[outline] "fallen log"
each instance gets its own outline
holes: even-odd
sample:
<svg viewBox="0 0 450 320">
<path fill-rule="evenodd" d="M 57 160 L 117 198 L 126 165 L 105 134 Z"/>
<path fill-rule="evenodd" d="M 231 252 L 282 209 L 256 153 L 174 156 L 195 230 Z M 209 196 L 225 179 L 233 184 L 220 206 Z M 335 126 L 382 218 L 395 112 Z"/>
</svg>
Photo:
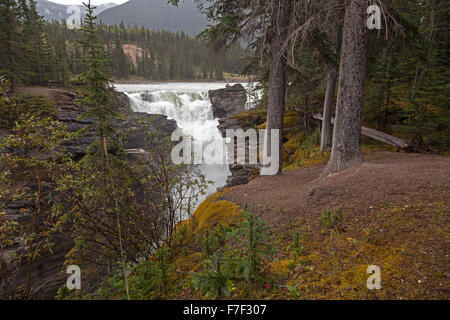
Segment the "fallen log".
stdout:
<svg viewBox="0 0 450 320">
<path fill-rule="evenodd" d="M 409 147 L 409 143 L 402 139 L 397 137 L 392 136 L 376 130 L 364 127 L 362 127 L 362 132 L 361 130 L 362 135 L 369 137 L 373 139 L 389 145 L 391 145 L 400 149 L 403 150 L 407 149 Z M 313 118 L 322 121 L 323 119 L 321 115 L 314 115 Z M 331 121 L 333 125 L 335 120 L 333 117 Z"/>
</svg>

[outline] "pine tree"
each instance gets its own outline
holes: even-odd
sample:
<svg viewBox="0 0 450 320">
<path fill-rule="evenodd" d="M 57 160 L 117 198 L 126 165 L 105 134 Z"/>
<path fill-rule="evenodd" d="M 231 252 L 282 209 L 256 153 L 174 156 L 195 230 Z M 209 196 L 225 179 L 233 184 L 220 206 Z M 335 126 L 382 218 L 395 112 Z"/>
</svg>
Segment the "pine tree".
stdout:
<svg viewBox="0 0 450 320">
<path fill-rule="evenodd" d="M 49 45 L 45 30 L 43 17 L 38 14 L 35 0 L 21 0 L 21 5 L 25 19 L 24 24 L 25 45 L 29 54 L 29 58 L 27 60 L 30 65 L 30 74 L 33 78 L 28 80 L 29 83 L 43 85 L 49 80 L 52 69 L 52 65 L 51 62 L 54 58 L 52 50 Z"/>
<path fill-rule="evenodd" d="M 0 74 L 4 74 L 9 80 L 11 90 L 13 93 L 18 77 L 18 72 L 20 69 L 19 63 L 20 45 L 19 28 L 20 30 L 19 9 L 15 0 L 0 0 L 0 31 L 0 43 L 2 44 L 0 47 Z"/>
<path fill-rule="evenodd" d="M 83 61 L 89 69 L 78 78 L 85 85 L 81 91 L 82 98 L 77 101 L 80 104 L 89 106 L 90 110 L 84 113 L 81 118 L 89 117 L 93 117 L 98 120 L 94 125 L 101 140 L 93 144 L 94 147 L 103 147 L 96 150 L 95 154 L 102 154 L 104 163 L 105 173 L 105 184 L 110 185 L 113 193 L 115 188 L 110 161 L 108 153 L 108 139 L 115 133 L 110 124 L 111 119 L 117 116 L 116 112 L 110 106 L 113 95 L 113 91 L 110 85 L 109 75 L 107 68 L 110 61 L 107 59 L 105 49 L 98 36 L 95 20 L 98 18 L 93 14 L 93 8 L 90 2 L 84 3 L 87 12 L 83 29 L 84 38 L 80 42 L 85 54 Z M 118 199 L 113 195 L 115 203 L 120 253 L 125 284 L 128 299 L 130 299 L 129 289 L 126 271 L 126 265 L 122 240 L 121 226 Z"/>
<path fill-rule="evenodd" d="M 112 64 L 115 75 L 118 79 L 127 79 L 129 74 L 128 58 L 123 49 L 123 46 L 121 41 L 117 38 L 114 43 L 112 53 Z"/>
<path fill-rule="evenodd" d="M 362 110 L 365 78 L 367 65 L 368 43 L 368 29 L 366 26 L 366 0 L 351 0 L 347 5 L 345 15 L 340 68 L 339 75 L 338 96 L 336 110 L 336 119 L 334 128 L 332 152 L 330 161 L 324 171 L 323 175 L 342 171 L 362 162 L 361 143 L 362 115 Z"/>
<path fill-rule="evenodd" d="M 79 80 L 84 86 L 80 91 L 82 98 L 77 100 L 78 105 L 86 105 L 90 107 L 90 110 L 83 114 L 82 117 L 94 117 L 98 119 L 97 130 L 98 135 L 102 138 L 103 150 L 105 157 L 107 152 L 106 139 L 114 134 L 113 130 L 110 126 L 110 120 L 118 115 L 110 106 L 113 95 L 113 91 L 110 85 L 110 79 L 108 65 L 110 61 L 104 47 L 99 38 L 97 33 L 96 22 L 97 17 L 93 16 L 93 9 L 89 2 L 85 5 L 87 10 L 83 28 L 82 29 L 84 37 L 79 43 L 83 49 L 84 58 L 80 60 L 86 65 L 87 71 L 80 75 Z"/>
</svg>

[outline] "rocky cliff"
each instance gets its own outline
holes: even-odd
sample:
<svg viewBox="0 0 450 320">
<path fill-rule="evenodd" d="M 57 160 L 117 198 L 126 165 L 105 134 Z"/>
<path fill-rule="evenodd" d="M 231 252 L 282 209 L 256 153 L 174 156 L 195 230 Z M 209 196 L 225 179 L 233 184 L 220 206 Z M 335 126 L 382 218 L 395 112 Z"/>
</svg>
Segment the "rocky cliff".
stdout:
<svg viewBox="0 0 450 320">
<path fill-rule="evenodd" d="M 244 111 L 247 101 L 247 94 L 245 88 L 241 84 L 237 84 L 233 86 L 226 85 L 228 86 L 224 89 L 214 90 L 210 90 L 209 95 L 212 106 L 213 114 L 214 118 L 226 118 L 238 113 Z"/>
<path fill-rule="evenodd" d="M 233 159 L 227 159 L 230 163 L 229 167 L 231 174 L 227 179 L 226 188 L 246 184 L 253 179 L 260 175 L 260 165 L 244 164 L 239 164 Z M 226 135 L 226 129 L 240 129 L 247 130 L 248 128 L 241 119 L 232 117 L 220 120 L 218 128 L 224 138 Z M 248 163 L 249 147 L 247 142 L 245 146 L 246 152 L 246 163 Z M 236 145 L 232 145 L 228 148 L 234 148 L 236 153 Z"/>
<path fill-rule="evenodd" d="M 128 97 L 124 94 L 118 93 L 118 101 L 114 105 L 117 112 L 121 115 L 119 119 L 113 121 L 112 127 L 123 136 L 122 146 L 127 149 L 151 148 L 148 144 L 149 132 L 152 132 L 152 139 L 168 138 L 176 128 L 176 122 L 160 115 L 151 115 L 133 112 Z M 67 277 L 62 269 L 66 254 L 73 247 L 69 225 L 65 233 L 57 236 L 53 241 L 55 245 L 51 253 L 44 253 L 32 263 L 32 286 L 34 292 L 33 299 L 50 299 L 55 297 L 57 291 L 65 282 Z M 79 107 L 74 103 L 75 93 L 63 90 L 44 88 L 21 88 L 18 93 L 28 93 L 42 95 L 53 101 L 58 112 L 57 119 L 65 124 L 70 132 L 75 132 L 86 127 L 94 122 L 94 119 L 79 120 L 79 115 L 86 111 L 87 107 Z M 0 297 L 6 297 L 19 286 L 24 284 L 27 278 L 27 270 L 12 262 L 11 256 L 25 248 L 16 248 L 4 252 L 3 259 L 2 274 L 0 274 Z M 75 139 L 66 144 L 66 151 L 75 154 L 75 159 L 84 155 L 86 148 L 96 139 L 94 131 L 89 131 L 83 136 Z M 27 217 L 20 213 L 22 209 L 32 206 L 29 202 L 11 200 L 2 211 L 6 212 L 6 219 L 16 221 L 20 223 L 26 223 Z M 43 190 L 51 195 L 49 199 L 55 199 L 61 198 L 55 190 Z M 0 129 L 0 137 L 8 134 L 8 130 Z M 52 205 L 52 200 L 42 209 L 47 211 Z M 36 186 L 30 186 L 32 190 Z"/>
<path fill-rule="evenodd" d="M 114 105 L 115 111 L 120 114 L 120 118 L 114 119 L 111 123 L 112 127 L 121 135 L 122 146 L 126 149 L 143 148 L 149 147 L 145 142 L 145 138 L 150 131 L 160 138 L 168 136 L 177 128 L 175 120 L 168 120 L 166 116 L 160 115 L 151 115 L 144 113 L 136 113 L 132 110 L 129 99 L 124 93 L 117 93 L 117 101 Z M 88 110 L 88 107 L 79 107 L 74 103 L 75 93 L 70 91 L 56 89 L 42 88 L 21 88 L 18 93 L 28 93 L 42 95 L 54 102 L 58 112 L 57 119 L 67 126 L 68 131 L 75 132 L 87 127 L 95 122 L 95 119 L 88 119 L 79 120 L 79 116 Z M 97 139 L 92 129 L 82 136 L 69 142 L 66 146 L 68 152 L 78 155 L 83 155 L 88 146 Z"/>
<path fill-rule="evenodd" d="M 240 83 L 233 86 L 228 86 L 223 89 L 209 91 L 210 100 L 212 104 L 213 114 L 215 118 L 219 118 L 219 124 L 218 129 L 225 138 L 227 129 L 242 129 L 245 131 L 251 127 L 250 123 L 247 120 L 237 116 L 237 115 L 245 113 L 245 108 L 247 101 L 247 94 L 245 89 Z M 259 175 L 260 169 L 260 165 L 238 164 L 233 159 L 229 159 L 230 164 L 229 167 L 231 174 L 228 178 L 226 187 L 230 187 L 245 184 Z M 248 143 L 246 146 L 246 158 L 248 161 Z M 228 146 L 234 148 L 237 146 Z"/>
</svg>

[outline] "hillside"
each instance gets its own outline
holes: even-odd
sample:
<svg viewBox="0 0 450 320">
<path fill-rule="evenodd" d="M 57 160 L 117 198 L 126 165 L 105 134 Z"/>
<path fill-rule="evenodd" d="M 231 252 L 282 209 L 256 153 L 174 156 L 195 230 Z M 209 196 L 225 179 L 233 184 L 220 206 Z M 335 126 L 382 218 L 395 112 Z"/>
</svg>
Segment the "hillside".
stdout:
<svg viewBox="0 0 450 320">
<path fill-rule="evenodd" d="M 277 249 L 274 259 L 269 264 L 265 287 L 249 289 L 245 284 L 238 285 L 232 298 L 245 299 L 448 299 L 450 295 L 448 264 L 448 230 L 450 158 L 438 156 L 384 152 L 366 154 L 366 161 L 363 165 L 338 174 L 319 179 L 325 163 L 311 167 L 287 172 L 282 176 L 258 177 L 248 184 L 228 189 L 211 197 L 202 204 L 194 215 L 198 221 L 206 221 L 197 228 L 211 231 L 215 225 L 223 224 L 236 209 L 236 203 L 240 208 L 253 207 L 256 214 L 273 228 L 269 240 Z M 193 249 L 189 257 L 198 259 L 182 268 L 183 272 L 175 275 L 177 284 L 187 280 L 189 270 L 197 271 L 202 265 L 202 254 Z M 370 264 L 381 267 L 381 290 L 368 290 L 365 284 L 370 275 L 365 271 Z M 325 227 L 320 215 L 328 208 L 332 213 L 339 212 L 340 218 L 330 227 Z M 293 237 L 299 231 L 300 254 L 296 262 L 293 257 Z M 173 294 L 178 298 L 200 298 L 192 291 L 181 290 Z M 181 261 L 181 256 L 175 256 L 174 261 Z"/>
<path fill-rule="evenodd" d="M 276 238 L 283 243 L 292 242 L 292 233 L 297 230 L 306 237 L 304 241 L 306 265 L 295 275 L 289 272 L 283 282 L 297 287 L 302 298 L 399 299 L 449 299 L 448 264 L 448 231 L 450 159 L 437 156 L 380 152 L 365 156 L 367 161 L 362 166 L 318 180 L 325 164 L 301 170 L 292 171 L 281 177 L 260 177 L 246 185 L 233 188 L 223 199 L 235 202 L 242 207 L 252 206 L 261 217 L 275 228 Z M 382 290 L 369 291 L 365 286 L 368 275 L 366 271 L 368 265 L 379 265 L 382 271 Z M 320 220 L 321 214 L 326 209 L 342 211 L 342 219 L 338 222 L 335 233 L 326 230 Z M 285 289 L 275 295 L 287 298 Z"/>
<path fill-rule="evenodd" d="M 179 31 L 183 31 L 187 34 L 194 35 L 203 30 L 207 23 L 207 19 L 198 11 L 196 5 L 193 0 L 180 2 L 178 7 L 167 4 L 167 0 L 132 0 L 123 4 L 107 10 L 99 14 L 99 19 L 108 25 L 124 23 L 126 25 L 134 26 L 136 24 L 139 26 L 144 26 L 150 29 L 157 30 L 163 29 L 174 32 Z"/>
<path fill-rule="evenodd" d="M 56 20 L 59 21 L 65 20 L 73 13 L 68 13 L 69 6 L 45 0 L 36 0 L 37 8 L 39 14 L 44 17 L 45 20 L 50 21 Z M 107 3 L 105 4 L 97 5 L 93 13 L 97 15 L 103 11 L 118 5 L 114 3 Z M 79 5 L 83 18 L 84 17 L 86 10 L 83 5 Z"/>
</svg>

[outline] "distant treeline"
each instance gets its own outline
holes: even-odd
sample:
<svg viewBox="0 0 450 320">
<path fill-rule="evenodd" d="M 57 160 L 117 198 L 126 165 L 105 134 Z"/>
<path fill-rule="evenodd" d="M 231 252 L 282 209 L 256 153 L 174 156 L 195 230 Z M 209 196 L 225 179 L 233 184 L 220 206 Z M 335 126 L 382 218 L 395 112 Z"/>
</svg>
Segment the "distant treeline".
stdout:
<svg viewBox="0 0 450 320">
<path fill-rule="evenodd" d="M 218 54 L 203 41 L 190 37 L 182 32 L 176 33 L 162 30 L 156 31 L 150 30 L 144 27 L 126 27 L 123 23 L 119 25 L 107 26 L 99 23 L 98 32 L 101 39 L 110 55 L 112 76 L 119 79 L 126 79 L 132 76 L 152 80 L 172 80 L 205 79 L 223 80 L 223 72 L 230 73 L 241 73 L 245 65 L 244 57 L 249 53 L 239 45 L 234 46 L 224 54 Z M 83 64 L 78 62 L 82 54 L 76 41 L 83 37 L 81 31 L 76 29 L 68 30 L 65 23 L 54 22 L 46 25 L 46 33 L 51 44 L 55 49 L 56 53 L 61 57 L 60 64 L 67 64 L 69 72 L 74 75 L 83 72 Z"/>
<path fill-rule="evenodd" d="M 240 73 L 244 68 L 247 51 L 239 45 L 232 46 L 225 54 L 218 54 L 203 41 L 186 35 L 182 32 L 176 33 L 165 31 L 153 31 L 143 27 L 130 27 L 123 24 L 111 26 L 104 25 L 100 22 L 97 27 L 98 34 L 109 54 L 111 74 L 114 79 L 140 78 L 148 80 L 184 80 L 197 79 L 222 80 L 224 73 Z M 13 87 L 16 83 L 27 85 L 67 84 L 69 80 L 85 71 L 82 59 L 82 50 L 79 42 L 82 38 L 82 31 L 77 29 L 68 29 L 65 22 L 45 22 L 37 12 L 35 2 L 31 0 L 0 0 L 0 40 L 3 45 L 0 48 L 0 74 L 6 74 L 10 79 Z"/>
</svg>

